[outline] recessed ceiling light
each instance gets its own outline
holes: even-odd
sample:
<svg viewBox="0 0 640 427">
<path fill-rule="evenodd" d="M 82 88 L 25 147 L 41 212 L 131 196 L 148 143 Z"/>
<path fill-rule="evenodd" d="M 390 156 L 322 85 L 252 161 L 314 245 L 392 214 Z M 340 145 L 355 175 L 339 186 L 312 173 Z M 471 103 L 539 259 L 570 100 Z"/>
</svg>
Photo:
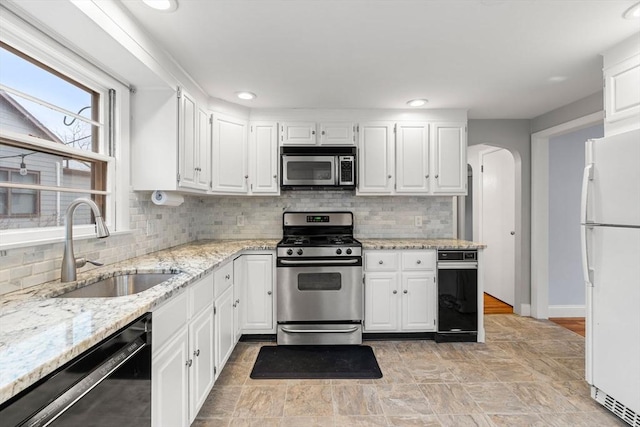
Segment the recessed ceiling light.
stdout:
<svg viewBox="0 0 640 427">
<path fill-rule="evenodd" d="M 548 81 L 552 83 L 559 83 L 564 81 L 568 79 L 566 78 L 568 77 L 559 75 L 557 76 L 553 76 L 548 78 Z"/>
<path fill-rule="evenodd" d="M 407 106 L 408 105 L 412 107 L 420 107 L 426 104 L 429 101 L 426 99 L 415 99 L 407 102 Z"/>
<path fill-rule="evenodd" d="M 160 11 L 169 12 L 175 11 L 178 7 L 177 0 L 142 0 L 146 5 L 152 8 Z"/>
<path fill-rule="evenodd" d="M 636 19 L 640 18 L 640 2 L 639 2 L 627 9 L 623 15 L 624 19 Z"/>
<path fill-rule="evenodd" d="M 246 100 L 251 100 L 256 98 L 257 97 L 255 93 L 244 91 L 240 91 L 242 92 L 236 92 L 236 96 L 241 99 Z"/>
</svg>

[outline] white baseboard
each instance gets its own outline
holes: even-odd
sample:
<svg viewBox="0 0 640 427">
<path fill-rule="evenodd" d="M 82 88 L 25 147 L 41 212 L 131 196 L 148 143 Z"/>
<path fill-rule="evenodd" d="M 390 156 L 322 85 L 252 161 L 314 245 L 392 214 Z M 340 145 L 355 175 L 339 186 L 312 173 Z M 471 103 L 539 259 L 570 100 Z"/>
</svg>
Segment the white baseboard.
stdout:
<svg viewBox="0 0 640 427">
<path fill-rule="evenodd" d="M 586 310 L 584 305 L 550 305 L 548 310 L 549 318 L 575 317 L 585 317 Z"/>
<path fill-rule="evenodd" d="M 524 317 L 530 317 L 531 315 L 531 305 L 529 304 L 521 304 L 520 309 L 520 315 Z"/>
</svg>

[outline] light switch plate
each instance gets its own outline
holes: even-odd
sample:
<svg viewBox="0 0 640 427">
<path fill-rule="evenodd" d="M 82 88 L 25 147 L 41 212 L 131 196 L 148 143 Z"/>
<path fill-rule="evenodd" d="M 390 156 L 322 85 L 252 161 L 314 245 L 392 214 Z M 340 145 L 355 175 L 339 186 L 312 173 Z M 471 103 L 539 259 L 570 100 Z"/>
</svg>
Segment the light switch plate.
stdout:
<svg viewBox="0 0 640 427">
<path fill-rule="evenodd" d="M 414 219 L 414 223 L 416 227 L 422 227 L 423 223 L 422 218 L 422 216 L 415 216 Z"/>
</svg>

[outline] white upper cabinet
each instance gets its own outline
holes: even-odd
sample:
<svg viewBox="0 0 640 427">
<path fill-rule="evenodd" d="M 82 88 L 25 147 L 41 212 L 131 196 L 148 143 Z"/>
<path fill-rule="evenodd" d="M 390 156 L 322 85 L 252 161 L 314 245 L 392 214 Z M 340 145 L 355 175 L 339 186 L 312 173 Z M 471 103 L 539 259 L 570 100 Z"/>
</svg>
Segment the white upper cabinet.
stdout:
<svg viewBox="0 0 640 427">
<path fill-rule="evenodd" d="M 358 195 L 466 195 L 466 124 L 462 122 L 445 123 L 437 122 L 399 122 L 395 124 L 388 122 L 361 123 L 358 135 Z"/>
<path fill-rule="evenodd" d="M 316 145 L 316 122 L 285 122 L 280 125 L 280 145 Z"/>
<path fill-rule="evenodd" d="M 467 146 L 466 127 L 465 123 L 436 123 L 431 125 L 432 131 L 432 136 L 433 182 L 432 189 L 434 194 L 466 194 L 467 173 L 466 150 Z"/>
<path fill-rule="evenodd" d="M 212 192 L 217 193 L 235 193 L 246 194 L 248 190 L 248 184 L 247 129 L 247 121 L 220 114 L 214 114 L 213 118 L 212 157 Z"/>
<path fill-rule="evenodd" d="M 358 138 L 358 194 L 389 194 L 393 191 L 394 181 L 394 143 L 393 122 L 361 123 Z"/>
<path fill-rule="evenodd" d="M 209 114 L 197 104 L 195 97 L 180 89 L 140 89 L 132 97 L 132 184 L 135 191 L 147 190 L 183 191 L 202 193 L 208 190 L 210 181 L 209 152 L 211 144 Z"/>
<path fill-rule="evenodd" d="M 396 193 L 427 194 L 429 191 L 429 180 L 430 176 L 429 171 L 429 124 L 424 122 L 408 122 L 396 124 Z"/>
<path fill-rule="evenodd" d="M 604 69 L 605 119 L 607 130 L 613 130 L 617 133 L 624 131 L 636 129 L 640 127 L 640 55 L 636 55 L 626 60 Z M 609 136 L 614 132 L 606 132 Z"/>
<path fill-rule="evenodd" d="M 259 194 L 278 195 L 280 191 L 278 176 L 279 176 L 279 161 L 278 140 L 277 136 L 278 130 L 278 125 L 274 122 L 251 122 L 250 127 L 249 162 L 250 164 L 249 183 L 249 191 L 253 194 Z"/>
<path fill-rule="evenodd" d="M 320 123 L 320 145 L 354 145 L 355 143 L 356 126 L 354 123 L 340 122 L 327 122 L 323 123 Z"/>
<path fill-rule="evenodd" d="M 198 119 L 196 103 L 194 99 L 185 91 L 179 91 L 179 101 L 180 105 L 179 118 L 179 171 L 180 175 L 179 184 L 180 187 L 197 188 L 197 176 L 198 172 L 197 161 L 197 156 L 199 153 L 197 145 L 198 127 Z"/>
<path fill-rule="evenodd" d="M 280 145 L 296 145 L 300 146 L 309 145 L 355 145 L 356 141 L 356 125 L 352 122 L 323 122 L 319 123 L 313 122 L 283 122 L 280 126 Z"/>
</svg>

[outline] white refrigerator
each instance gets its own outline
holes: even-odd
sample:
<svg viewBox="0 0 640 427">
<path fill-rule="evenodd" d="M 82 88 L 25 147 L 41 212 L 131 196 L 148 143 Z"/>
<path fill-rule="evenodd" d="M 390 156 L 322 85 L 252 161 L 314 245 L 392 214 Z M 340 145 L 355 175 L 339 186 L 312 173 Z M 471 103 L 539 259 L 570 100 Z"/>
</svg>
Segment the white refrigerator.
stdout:
<svg viewBox="0 0 640 427">
<path fill-rule="evenodd" d="M 586 292 L 586 380 L 591 386 L 591 396 L 632 426 L 640 426 L 640 130 L 618 135 L 586 141 L 586 165 L 583 178 L 581 216 L 582 228 L 582 253 Z"/>
</svg>

